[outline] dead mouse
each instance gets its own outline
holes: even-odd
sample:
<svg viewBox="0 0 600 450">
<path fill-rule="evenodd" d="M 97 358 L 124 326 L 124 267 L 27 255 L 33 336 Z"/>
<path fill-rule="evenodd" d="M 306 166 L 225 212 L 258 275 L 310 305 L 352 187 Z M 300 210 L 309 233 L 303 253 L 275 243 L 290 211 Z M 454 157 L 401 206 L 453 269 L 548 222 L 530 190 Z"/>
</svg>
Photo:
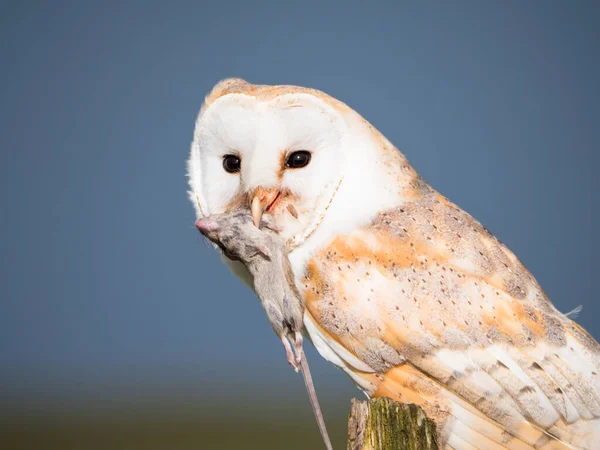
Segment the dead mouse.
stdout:
<svg viewBox="0 0 600 450">
<path fill-rule="evenodd" d="M 249 210 L 242 210 L 230 214 L 214 215 L 197 221 L 196 226 L 202 234 L 219 247 L 228 258 L 242 262 L 248 269 L 254 278 L 254 289 L 261 302 L 271 326 L 283 344 L 288 361 L 295 371 L 301 370 L 309 396 L 323 439 L 328 450 L 332 449 L 302 346 L 303 340 L 302 336 L 304 307 L 303 299 L 296 288 L 284 241 L 278 234 L 279 229 L 267 214 L 262 217 L 260 227 L 255 227 Z M 294 343 L 292 348 L 290 340 Z"/>
</svg>

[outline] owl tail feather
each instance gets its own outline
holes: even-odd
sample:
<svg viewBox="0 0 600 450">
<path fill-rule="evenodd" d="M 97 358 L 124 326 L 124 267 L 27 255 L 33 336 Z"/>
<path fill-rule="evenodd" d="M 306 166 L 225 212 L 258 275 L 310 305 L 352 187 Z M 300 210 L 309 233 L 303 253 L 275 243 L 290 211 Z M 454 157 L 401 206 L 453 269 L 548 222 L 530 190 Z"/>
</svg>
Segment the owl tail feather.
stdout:
<svg viewBox="0 0 600 450">
<path fill-rule="evenodd" d="M 408 364 L 404 364 L 391 369 L 383 375 L 363 374 L 378 388 L 371 397 L 388 397 L 401 402 L 418 404 L 424 409 L 428 416 L 436 422 L 441 441 L 446 449 L 467 450 L 564 450 L 576 448 L 558 440 L 549 434 L 526 421 L 521 422 L 516 429 L 509 431 L 502 425 L 486 416 L 469 403 L 428 377 L 424 377 L 419 370 Z"/>
</svg>

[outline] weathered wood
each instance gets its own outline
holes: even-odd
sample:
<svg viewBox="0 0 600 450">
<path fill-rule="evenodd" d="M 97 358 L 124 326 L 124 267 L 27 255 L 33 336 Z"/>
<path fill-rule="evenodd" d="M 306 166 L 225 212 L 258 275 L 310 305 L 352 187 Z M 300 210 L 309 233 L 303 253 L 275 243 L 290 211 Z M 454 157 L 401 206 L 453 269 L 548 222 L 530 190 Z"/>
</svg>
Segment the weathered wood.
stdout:
<svg viewBox="0 0 600 450">
<path fill-rule="evenodd" d="M 439 450 L 436 428 L 434 422 L 426 416 L 422 409 L 418 405 L 398 403 L 388 398 L 381 398 L 368 401 L 360 401 L 352 399 L 348 425 L 348 441 L 347 450 Z"/>
</svg>

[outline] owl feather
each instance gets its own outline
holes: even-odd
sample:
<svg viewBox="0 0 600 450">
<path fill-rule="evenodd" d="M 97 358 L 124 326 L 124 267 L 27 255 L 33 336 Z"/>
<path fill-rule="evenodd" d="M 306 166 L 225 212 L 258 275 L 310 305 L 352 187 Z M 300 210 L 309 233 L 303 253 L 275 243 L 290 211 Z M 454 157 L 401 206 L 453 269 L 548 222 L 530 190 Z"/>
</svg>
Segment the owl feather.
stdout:
<svg viewBox="0 0 600 450">
<path fill-rule="evenodd" d="M 442 438 L 450 448 L 533 448 L 537 449 L 590 448 L 600 437 L 598 433 L 600 412 L 599 345 L 581 327 L 555 309 L 539 285 L 518 259 L 477 221 L 430 188 L 401 207 L 381 214 L 370 224 L 355 232 L 338 237 L 310 260 L 303 282 L 307 308 L 311 319 L 326 341 L 334 341 L 370 368 L 355 368 L 349 360 L 347 366 L 362 383 L 369 396 L 384 396 L 421 405 L 440 427 Z"/>
<path fill-rule="evenodd" d="M 513 253 L 474 218 L 429 186 L 396 148 L 380 132 L 349 106 L 318 90 L 294 86 L 254 85 L 238 78 L 219 82 L 208 96 L 198 116 L 188 166 L 192 200 L 198 217 L 257 204 L 270 212 L 288 243 L 289 256 L 294 280 L 306 303 L 304 325 L 311 341 L 323 357 L 340 368 L 370 397 L 390 397 L 399 401 L 419 404 L 437 424 L 441 441 L 446 449 L 594 449 L 600 440 L 600 348 L 597 342 L 570 318 L 556 310 L 539 284 Z M 252 278 L 239 263 L 223 258 L 236 275 L 252 288 Z M 240 164 L 237 171 L 228 170 L 223 161 L 233 155 Z"/>
</svg>

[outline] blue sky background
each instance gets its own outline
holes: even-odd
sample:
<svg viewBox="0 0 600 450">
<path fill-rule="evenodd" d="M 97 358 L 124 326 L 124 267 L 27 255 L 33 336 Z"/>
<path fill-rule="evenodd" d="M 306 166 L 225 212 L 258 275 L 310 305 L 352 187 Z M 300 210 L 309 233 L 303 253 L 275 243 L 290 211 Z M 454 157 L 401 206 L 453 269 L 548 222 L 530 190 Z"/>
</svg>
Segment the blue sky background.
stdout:
<svg viewBox="0 0 600 450">
<path fill-rule="evenodd" d="M 384 133 L 408 158 L 429 183 L 477 218 L 511 248 L 537 278 L 560 311 L 584 305 L 579 322 L 598 338 L 600 305 L 595 283 L 598 276 L 598 155 L 600 140 L 600 10 L 597 2 L 532 1 L 526 2 L 263 2 L 34 2 L 2 1 L 0 11 L 0 404 L 37 405 L 49 401 L 56 409 L 78 399 L 94 398 L 93 407 L 137 396 L 180 396 L 193 402 L 209 393 L 240 391 L 260 396 L 289 389 L 303 393 L 302 382 L 292 373 L 257 301 L 226 269 L 194 229 L 194 211 L 187 198 L 185 168 L 195 118 L 206 93 L 223 77 L 238 76 L 255 83 L 304 85 L 324 90 L 350 105 Z M 314 350 L 308 352 L 318 390 L 341 401 L 358 394 L 346 376 L 319 358 Z"/>
</svg>

